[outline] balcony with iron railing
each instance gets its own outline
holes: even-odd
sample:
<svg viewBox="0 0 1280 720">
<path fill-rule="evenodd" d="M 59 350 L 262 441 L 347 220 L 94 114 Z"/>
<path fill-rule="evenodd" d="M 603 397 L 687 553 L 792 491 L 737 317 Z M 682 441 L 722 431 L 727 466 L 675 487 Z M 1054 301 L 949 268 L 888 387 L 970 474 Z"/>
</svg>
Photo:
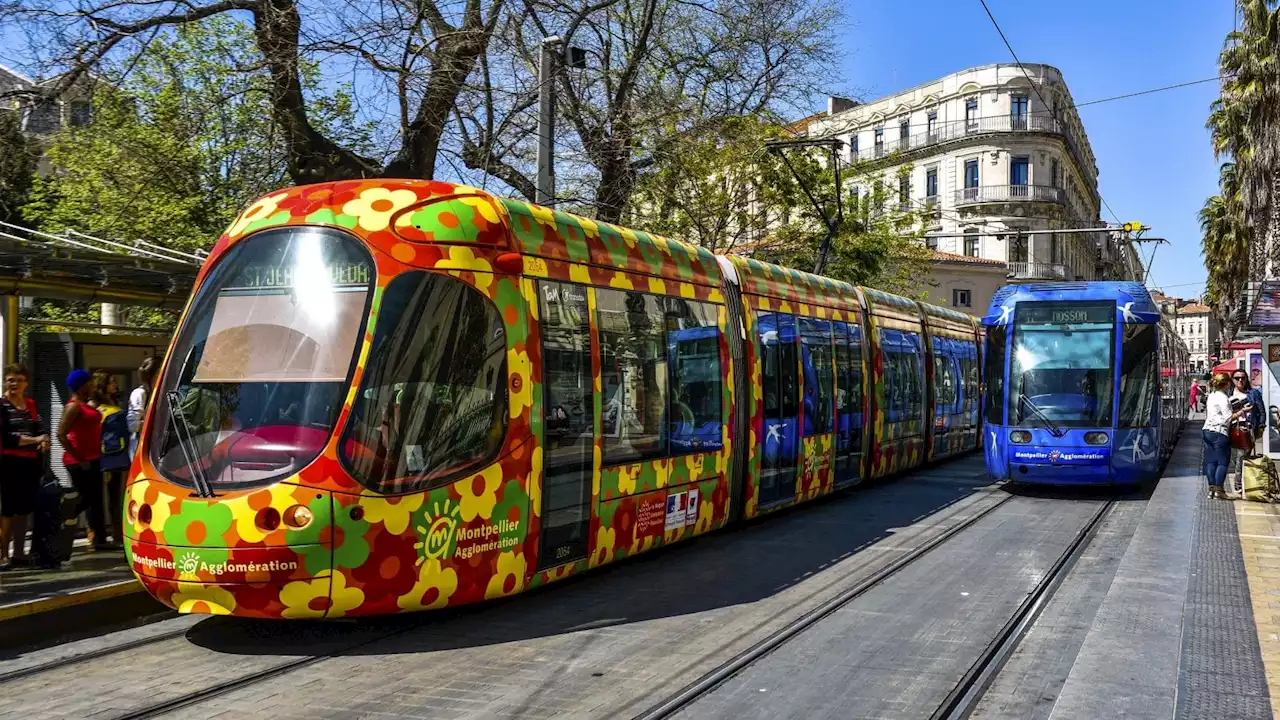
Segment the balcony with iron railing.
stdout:
<svg viewBox="0 0 1280 720">
<path fill-rule="evenodd" d="M 1065 194 L 1061 188 L 1045 185 L 1010 184 L 1006 185 L 991 185 L 963 188 L 955 191 L 955 206 L 972 204 L 995 202 L 1023 202 L 1027 201 L 1065 204 Z"/>
<path fill-rule="evenodd" d="M 994 133 L 1016 133 L 1023 132 L 1055 134 L 1064 138 L 1079 167 L 1093 169 L 1073 135 L 1062 121 L 1044 115 L 1005 115 L 944 123 L 937 123 L 923 132 L 894 139 L 884 139 L 870 147 L 851 153 L 851 161 L 869 161 L 883 158 L 895 153 L 905 153 L 948 142 Z"/>
<path fill-rule="evenodd" d="M 1017 261 L 1012 261 L 1007 263 L 1010 275 L 1016 279 L 1066 280 L 1069 275 L 1068 265 L 1061 263 L 1052 263 Z"/>
</svg>

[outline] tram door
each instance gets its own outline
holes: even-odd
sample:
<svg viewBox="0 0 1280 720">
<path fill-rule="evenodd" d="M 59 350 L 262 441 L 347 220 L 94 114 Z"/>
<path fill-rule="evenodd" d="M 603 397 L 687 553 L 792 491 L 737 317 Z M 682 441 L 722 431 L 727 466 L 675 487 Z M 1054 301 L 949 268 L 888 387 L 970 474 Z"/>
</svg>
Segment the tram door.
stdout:
<svg viewBox="0 0 1280 720">
<path fill-rule="evenodd" d="M 799 384 L 796 322 L 794 316 L 786 315 L 762 314 L 759 319 L 762 370 L 761 375 L 764 404 L 763 455 L 760 473 L 759 506 L 763 507 L 794 498 L 796 490 L 797 456 L 798 446 Z"/>
<path fill-rule="evenodd" d="M 594 403 L 588 305 L 585 287 L 565 283 L 539 282 L 543 366 L 544 458 L 539 569 L 565 564 L 586 557 L 588 550 L 592 477 Z"/>
<path fill-rule="evenodd" d="M 863 416 L 861 329 L 857 323 L 832 322 L 835 348 L 837 392 L 837 425 L 835 479 L 836 487 L 846 486 L 859 480 L 862 454 L 862 434 Z"/>
</svg>

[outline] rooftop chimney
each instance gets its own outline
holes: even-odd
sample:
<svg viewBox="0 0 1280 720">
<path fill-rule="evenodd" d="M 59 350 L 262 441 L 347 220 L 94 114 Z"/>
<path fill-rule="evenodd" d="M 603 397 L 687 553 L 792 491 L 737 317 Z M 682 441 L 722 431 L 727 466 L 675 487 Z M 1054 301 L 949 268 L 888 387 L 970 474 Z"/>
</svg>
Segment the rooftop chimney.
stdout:
<svg viewBox="0 0 1280 720">
<path fill-rule="evenodd" d="M 858 101 L 847 98 L 836 96 L 829 96 L 828 101 L 828 116 L 847 110 L 851 109 L 859 105 Z"/>
</svg>

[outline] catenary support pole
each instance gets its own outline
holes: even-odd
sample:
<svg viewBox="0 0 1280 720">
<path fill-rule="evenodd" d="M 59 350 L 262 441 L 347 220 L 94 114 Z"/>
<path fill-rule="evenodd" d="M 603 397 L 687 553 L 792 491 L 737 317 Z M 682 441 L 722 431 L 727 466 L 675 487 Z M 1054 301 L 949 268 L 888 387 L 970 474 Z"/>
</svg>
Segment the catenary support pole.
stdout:
<svg viewBox="0 0 1280 720">
<path fill-rule="evenodd" d="M 555 65 L 562 39 L 557 36 L 544 38 L 540 46 L 539 77 L 539 105 L 538 126 L 536 203 L 543 205 L 553 205 L 555 196 L 554 157 L 555 88 L 554 83 Z"/>
</svg>

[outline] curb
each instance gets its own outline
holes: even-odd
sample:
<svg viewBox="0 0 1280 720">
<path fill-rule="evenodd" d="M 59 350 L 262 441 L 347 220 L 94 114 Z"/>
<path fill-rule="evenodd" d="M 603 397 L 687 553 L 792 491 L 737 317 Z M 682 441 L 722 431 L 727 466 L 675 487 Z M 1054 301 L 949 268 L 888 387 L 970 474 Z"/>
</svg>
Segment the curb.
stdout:
<svg viewBox="0 0 1280 720">
<path fill-rule="evenodd" d="M 135 578 L 82 589 L 61 595 L 24 601 L 8 605 L 0 606 L 0 623 L 8 621 L 125 595 L 145 592 L 142 586 Z"/>
</svg>

